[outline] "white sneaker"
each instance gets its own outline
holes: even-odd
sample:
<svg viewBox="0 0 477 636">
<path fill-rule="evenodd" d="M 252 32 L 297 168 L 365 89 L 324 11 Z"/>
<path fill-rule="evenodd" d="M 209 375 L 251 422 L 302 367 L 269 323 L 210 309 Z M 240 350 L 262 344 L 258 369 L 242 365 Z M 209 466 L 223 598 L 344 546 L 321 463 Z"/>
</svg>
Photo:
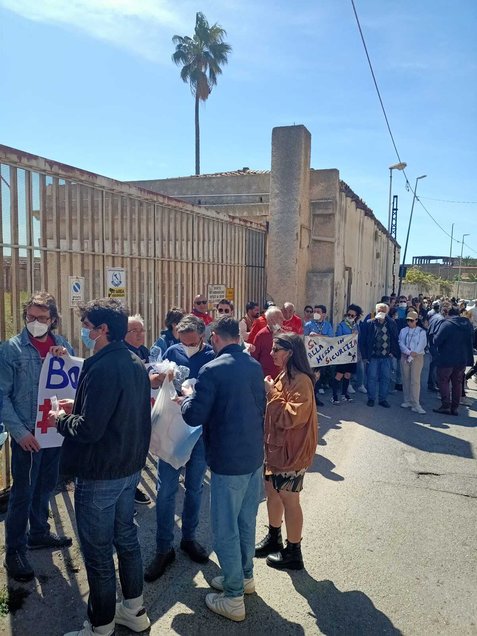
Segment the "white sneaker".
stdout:
<svg viewBox="0 0 477 636">
<path fill-rule="evenodd" d="M 123 625 L 136 632 L 141 632 L 147 630 L 150 626 L 150 620 L 144 607 L 140 608 L 137 610 L 131 610 L 125 607 L 123 602 L 116 604 L 115 620 L 116 624 Z"/>
<path fill-rule="evenodd" d="M 412 407 L 411 410 L 412 411 L 419 414 L 425 414 L 426 412 L 420 405 L 416 407 Z"/>
<path fill-rule="evenodd" d="M 319 394 L 323 394 L 325 393 L 324 389 L 320 388 L 319 387 L 318 392 Z"/>
<path fill-rule="evenodd" d="M 208 608 L 215 613 L 237 622 L 243 621 L 245 618 L 245 612 L 244 597 L 225 597 L 223 593 L 210 593 L 206 595 L 205 602 Z"/>
<path fill-rule="evenodd" d="M 354 394 L 356 392 L 354 388 L 353 388 L 351 384 L 348 387 L 348 393 L 350 394 Z"/>
<path fill-rule="evenodd" d="M 254 577 L 250 578 L 244 578 L 244 594 L 252 594 L 256 592 L 255 588 Z M 223 586 L 224 576 L 217 576 L 211 580 L 210 585 L 214 588 L 218 590 L 223 591 Z"/>
<path fill-rule="evenodd" d="M 412 406 L 412 404 L 408 402 L 403 402 L 400 406 L 403 408 L 411 408 Z"/>
<path fill-rule="evenodd" d="M 367 390 L 365 386 L 364 385 L 360 385 L 362 386 L 359 386 L 357 390 L 362 393 L 366 394 L 367 392 Z"/>
<path fill-rule="evenodd" d="M 85 621 L 83 625 L 83 629 L 76 631 L 66 633 L 64 636 L 112 636 L 114 633 L 114 622 L 109 625 L 95 628 L 88 622 L 90 621 Z"/>
</svg>

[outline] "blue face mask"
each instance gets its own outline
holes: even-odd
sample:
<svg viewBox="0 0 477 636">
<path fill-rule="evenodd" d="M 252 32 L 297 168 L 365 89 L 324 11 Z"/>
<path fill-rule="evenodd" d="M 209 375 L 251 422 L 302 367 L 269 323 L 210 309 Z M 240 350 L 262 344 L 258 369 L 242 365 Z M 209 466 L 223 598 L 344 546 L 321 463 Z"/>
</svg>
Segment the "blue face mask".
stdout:
<svg viewBox="0 0 477 636">
<path fill-rule="evenodd" d="M 90 335 L 91 330 L 85 327 L 81 327 L 81 338 L 83 343 L 86 348 L 90 350 L 94 349 L 96 340 L 101 336 L 98 336 L 98 338 L 94 339 L 91 338 Z"/>
</svg>

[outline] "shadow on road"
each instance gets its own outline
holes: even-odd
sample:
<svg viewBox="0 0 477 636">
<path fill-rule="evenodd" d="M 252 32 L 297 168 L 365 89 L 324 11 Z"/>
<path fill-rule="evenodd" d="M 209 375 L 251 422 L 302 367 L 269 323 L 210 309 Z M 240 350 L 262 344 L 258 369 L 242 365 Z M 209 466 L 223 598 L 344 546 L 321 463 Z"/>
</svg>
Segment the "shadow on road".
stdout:
<svg viewBox="0 0 477 636">
<path fill-rule="evenodd" d="M 370 598 L 362 592 L 355 590 L 342 592 L 329 580 L 316 581 L 305 571 L 291 573 L 290 577 L 297 592 L 306 599 L 316 620 L 317 625 L 320 631 L 328 636 L 348 636 L 357 635 L 361 636 L 390 635 L 397 636 L 401 635 L 401 631 L 397 629 L 386 615 L 375 607 Z"/>
<path fill-rule="evenodd" d="M 308 472 L 313 472 L 320 473 L 324 477 L 330 480 L 335 481 L 344 481 L 344 476 L 332 471 L 337 467 L 332 461 L 325 457 L 321 455 L 315 455 L 315 457 L 312 466 L 308 467 Z"/>
</svg>

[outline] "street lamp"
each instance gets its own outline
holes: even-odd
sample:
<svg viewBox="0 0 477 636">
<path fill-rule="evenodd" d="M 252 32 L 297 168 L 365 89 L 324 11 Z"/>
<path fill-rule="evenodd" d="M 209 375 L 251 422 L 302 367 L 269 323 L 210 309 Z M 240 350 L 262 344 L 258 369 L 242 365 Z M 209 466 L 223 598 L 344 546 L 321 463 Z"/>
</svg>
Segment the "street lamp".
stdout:
<svg viewBox="0 0 477 636">
<path fill-rule="evenodd" d="M 403 259 L 403 265 L 405 265 L 409 237 L 412 220 L 413 212 L 415 201 L 417 197 L 417 191 L 418 181 L 428 176 L 426 175 L 422 175 L 418 177 L 417 176 L 416 180 L 413 197 L 411 210 L 406 239 L 404 254 Z M 402 279 L 403 278 L 402 273 L 402 269 L 401 269 L 398 292 L 397 296 L 399 297 L 401 293 Z"/>
<path fill-rule="evenodd" d="M 457 299 L 459 299 L 459 291 L 461 276 L 461 270 L 462 264 L 463 252 L 464 240 L 466 236 L 470 236 L 470 234 L 466 233 L 468 234 L 463 234 L 462 238 L 461 249 L 460 259 L 459 266 L 458 278 L 457 291 L 456 296 L 457 294 Z"/>
<path fill-rule="evenodd" d="M 391 219 L 392 211 L 391 207 L 392 187 L 392 171 L 395 169 L 400 170 L 404 170 L 407 166 L 406 162 L 402 162 L 389 166 L 389 174 L 390 178 L 389 189 L 388 219 L 388 227 L 387 225 L 388 234 L 391 234 Z M 388 295 L 389 266 L 389 246 L 387 243 L 386 248 L 386 254 L 385 277 L 385 295 Z"/>
</svg>

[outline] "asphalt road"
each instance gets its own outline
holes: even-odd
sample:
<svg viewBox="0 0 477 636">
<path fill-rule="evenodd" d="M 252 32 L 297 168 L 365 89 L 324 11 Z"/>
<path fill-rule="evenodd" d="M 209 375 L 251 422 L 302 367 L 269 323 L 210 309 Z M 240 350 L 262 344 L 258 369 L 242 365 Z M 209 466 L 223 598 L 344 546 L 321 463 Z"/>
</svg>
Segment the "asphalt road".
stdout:
<svg viewBox="0 0 477 636">
<path fill-rule="evenodd" d="M 477 390 L 468 391 L 471 407 L 461 407 L 459 418 L 431 413 L 440 402 L 423 388 L 423 405 L 428 414 L 420 416 L 399 407 L 403 394 L 390 395 L 391 409 L 366 407 L 366 396 L 356 393 L 354 403 L 332 406 L 328 401 L 320 410 L 321 439 L 314 465 L 306 476 L 303 503 L 305 519 L 303 548 L 306 570 L 294 573 L 278 572 L 267 567 L 263 560 L 256 560 L 255 574 L 257 593 L 246 598 L 247 619 L 238 625 L 211 613 L 203 604 L 208 582 L 219 571 L 214 553 L 206 566 L 195 565 L 179 552 L 175 563 L 159 582 L 145 585 L 145 600 L 153 625 L 150 632 L 152 636 L 167 634 L 196 635 L 271 634 L 281 635 L 324 634 L 330 636 L 364 634 L 449 635 L 461 636 L 477 634 L 477 465 L 475 459 L 477 444 Z M 16 635 L 58 636 L 83 624 L 87 591 L 84 569 L 76 540 L 72 549 L 54 553 L 36 552 L 30 557 L 39 577 L 33 583 L 13 586 L 28 593 L 21 608 L 0 622 L 1 633 Z M 51 505 L 57 531 L 74 532 L 71 490 L 58 494 Z M 155 507 L 141 507 L 138 517 L 144 560 L 148 562 L 154 551 Z M 211 548 L 208 520 L 208 487 L 206 483 L 199 540 Z M 258 539 L 265 532 L 266 508 L 261 503 L 257 527 Z M 153 464 L 144 473 L 144 488 L 150 492 L 154 489 Z M 125 628 L 117 628 L 117 636 L 129 634 Z"/>
</svg>

